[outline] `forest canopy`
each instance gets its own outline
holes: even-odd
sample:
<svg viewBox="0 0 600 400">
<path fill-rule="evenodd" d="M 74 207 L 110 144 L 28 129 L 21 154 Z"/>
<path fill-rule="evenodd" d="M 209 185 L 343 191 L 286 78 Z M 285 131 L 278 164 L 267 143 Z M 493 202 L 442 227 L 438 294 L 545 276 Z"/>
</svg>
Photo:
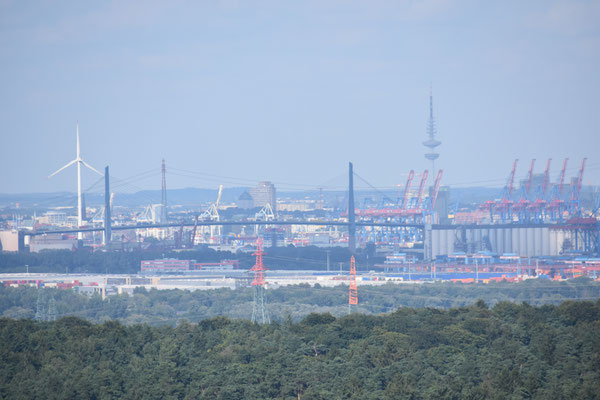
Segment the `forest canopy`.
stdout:
<svg viewBox="0 0 600 400">
<path fill-rule="evenodd" d="M 88 399 L 111 398 L 136 399 L 265 399 L 323 399 L 344 398 L 367 399 L 505 399 L 589 399 L 600 398 L 600 302 L 563 302 L 560 306 L 547 305 L 539 307 L 502 301 L 491 308 L 482 300 L 471 306 L 447 310 L 403 308 L 386 315 L 353 314 L 338 318 L 328 313 L 310 314 L 296 324 L 290 320 L 264 325 L 218 317 L 191 324 L 185 321 L 175 326 L 152 327 L 141 324 L 125 326 L 113 320 L 97 325 L 75 317 L 62 318 L 54 322 L 40 322 L 0 318 L 0 398 Z"/>
<path fill-rule="evenodd" d="M 41 290 L 30 287 L 0 287 L 0 315 L 16 319 L 25 318 L 51 319 L 64 316 L 76 316 L 95 322 L 117 319 L 126 324 L 143 323 L 154 325 L 174 325 L 180 320 L 195 322 L 217 316 L 246 319 L 251 317 L 253 296 L 252 288 L 203 290 L 162 290 L 137 288 L 131 296 L 126 294 L 110 296 L 103 300 L 98 296 L 90 297 L 72 291 L 47 288 Z M 546 280 L 530 280 L 519 283 L 464 284 L 444 282 L 421 284 L 402 284 L 390 283 L 379 286 L 359 286 L 359 303 L 355 311 L 368 314 L 378 314 L 390 312 L 402 307 L 452 308 L 471 305 L 480 299 L 492 306 L 502 301 L 526 302 L 532 305 L 559 304 L 566 300 L 595 300 L 600 298 L 600 282 L 594 282 L 586 277 L 573 280 L 557 282 Z M 348 313 L 348 287 L 344 285 L 333 287 L 311 286 L 307 284 L 274 288 L 266 290 L 267 308 L 273 320 L 282 321 L 287 318 L 297 321 L 314 312 L 343 316 Z"/>
</svg>

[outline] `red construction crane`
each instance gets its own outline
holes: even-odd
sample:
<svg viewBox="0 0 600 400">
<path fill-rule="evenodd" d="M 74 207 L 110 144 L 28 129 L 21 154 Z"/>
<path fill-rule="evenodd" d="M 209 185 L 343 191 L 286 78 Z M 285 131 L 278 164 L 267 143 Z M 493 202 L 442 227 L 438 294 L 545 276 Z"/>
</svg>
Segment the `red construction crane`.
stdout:
<svg viewBox="0 0 600 400">
<path fill-rule="evenodd" d="M 526 186 L 526 194 L 529 195 L 532 179 L 534 166 L 536 159 L 532 159 L 528 175 Z"/>
<path fill-rule="evenodd" d="M 181 219 L 181 223 L 179 231 L 176 237 L 175 238 L 175 246 L 178 250 L 179 249 L 182 247 L 183 240 L 183 234 L 184 224 L 185 222 L 183 218 Z"/>
<path fill-rule="evenodd" d="M 568 158 L 565 158 L 563 164 L 558 180 L 556 185 L 553 197 L 549 204 L 547 205 L 547 209 L 552 217 L 552 218 L 557 219 L 562 219 L 562 211 L 565 205 L 565 201 L 561 199 L 561 197 L 566 171 L 568 160 Z"/>
<path fill-rule="evenodd" d="M 550 157 L 547 162 L 546 169 L 545 168 L 543 183 L 542 188 L 542 192 L 545 196 L 547 190 L 549 186 L 549 175 L 550 167 L 552 159 Z"/>
<path fill-rule="evenodd" d="M 402 209 L 407 209 L 408 201 L 408 197 L 411 185 L 414 175 L 414 170 L 411 170 L 408 177 L 404 191 L 402 203 Z"/>
<path fill-rule="evenodd" d="M 514 179 L 516 171 L 517 163 L 518 163 L 518 159 L 515 159 L 511 172 L 509 179 L 508 190 L 508 198 L 510 198 L 511 197 L 514 186 Z"/>
<path fill-rule="evenodd" d="M 494 201 L 489 201 L 484 204 L 479 208 L 482 210 L 490 210 L 490 214 L 494 208 L 501 214 L 502 218 L 510 217 L 510 212 L 514 201 L 510 200 L 512 193 L 514 189 L 514 180 L 518 163 L 518 159 L 515 159 L 513 163 L 512 169 L 507 182 L 507 186 L 502 199 L 498 202 Z"/>
<path fill-rule="evenodd" d="M 194 224 L 190 238 L 189 245 L 190 249 L 191 248 L 194 246 L 198 223 L 199 216 L 200 215 L 196 214 Z"/>
<path fill-rule="evenodd" d="M 350 272 L 349 297 L 349 306 L 358 304 L 358 298 L 357 289 L 356 276 L 355 257 L 353 256 L 351 257 Z"/>
<path fill-rule="evenodd" d="M 559 184 L 558 188 L 559 192 L 559 195 L 563 193 L 562 192 L 567 164 L 569 159 L 567 158 L 565 158 L 562 169 L 560 175 L 559 180 Z"/>
<path fill-rule="evenodd" d="M 417 200 L 416 209 L 421 209 L 423 190 L 428 177 L 428 170 L 425 170 L 421 176 L 421 179 L 417 196 Z"/>
<path fill-rule="evenodd" d="M 443 175 L 443 171 L 441 168 L 438 172 L 434 185 L 434 191 L 433 189 L 432 199 L 431 204 L 432 202 L 432 208 L 435 208 L 435 206 L 438 194 L 441 181 Z"/>
</svg>

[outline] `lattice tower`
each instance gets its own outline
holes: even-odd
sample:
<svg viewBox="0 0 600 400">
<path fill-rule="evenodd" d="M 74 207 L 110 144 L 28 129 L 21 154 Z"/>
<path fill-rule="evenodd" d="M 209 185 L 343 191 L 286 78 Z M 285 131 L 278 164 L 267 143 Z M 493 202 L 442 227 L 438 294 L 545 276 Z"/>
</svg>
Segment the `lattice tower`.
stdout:
<svg viewBox="0 0 600 400">
<path fill-rule="evenodd" d="M 162 159 L 161 174 L 162 172 L 162 179 L 161 202 L 161 222 L 166 225 L 168 216 L 167 211 L 167 200 L 166 177 L 166 166 L 165 161 L 166 160 Z"/>
<path fill-rule="evenodd" d="M 38 295 L 37 299 L 36 308 L 35 320 L 40 321 L 46 321 L 47 317 L 46 298 L 44 289 L 39 288 L 41 289 L 38 289 Z"/>
<path fill-rule="evenodd" d="M 56 302 L 53 296 L 52 296 L 49 301 L 47 317 L 48 322 L 49 321 L 56 321 L 58 314 L 56 306 Z"/>
<path fill-rule="evenodd" d="M 264 278 L 265 271 L 268 270 L 264 267 L 263 258 L 264 253 L 262 249 L 262 241 L 259 237 L 257 241 L 257 249 L 255 253 L 252 254 L 256 256 L 256 264 L 249 270 L 255 273 L 253 282 L 251 284 L 254 288 L 254 297 L 252 319 L 253 323 L 267 324 L 270 323 L 270 317 L 266 305 L 265 286 L 267 283 Z"/>
<path fill-rule="evenodd" d="M 358 295 L 357 290 L 356 275 L 355 258 L 356 257 L 352 256 L 350 266 L 350 273 L 349 296 L 349 311 L 352 312 L 354 306 L 358 305 Z"/>
</svg>

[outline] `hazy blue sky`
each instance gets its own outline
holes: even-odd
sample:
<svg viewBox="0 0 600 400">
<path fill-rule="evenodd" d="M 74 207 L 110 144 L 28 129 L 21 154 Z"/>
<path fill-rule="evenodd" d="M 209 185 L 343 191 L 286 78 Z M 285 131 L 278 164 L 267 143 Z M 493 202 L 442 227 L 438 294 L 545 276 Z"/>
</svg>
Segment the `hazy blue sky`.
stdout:
<svg viewBox="0 0 600 400">
<path fill-rule="evenodd" d="M 83 1 L 61 2 L 0 0 L 0 192 L 75 190 L 74 167 L 49 180 L 45 177 L 75 157 L 75 125 L 79 119 L 83 158 L 98 169 L 110 164 L 112 174 L 123 179 L 159 167 L 164 156 L 168 167 L 236 178 L 222 181 L 229 186 L 261 180 L 274 180 L 283 189 L 339 184 L 350 160 L 359 174 L 381 188 L 405 182 L 406 172 L 430 167 L 423 156 L 430 82 L 433 87 L 441 155 L 437 165 L 445 170 L 444 183 L 501 186 L 515 157 L 521 159 L 518 176 L 524 176 L 531 158 L 537 158 L 537 173 L 543 170 L 547 157 L 553 157 L 552 180 L 556 179 L 563 157 L 570 157 L 569 175 L 574 175 L 584 155 L 590 164 L 583 183 L 600 184 L 600 100 L 600 1 L 573 0 L 483 1 L 474 0 L 352 1 Z M 219 178 L 195 179 L 169 174 L 168 187 L 217 187 Z M 135 183 L 142 188 L 160 188 L 160 175 Z M 84 188 L 98 179 L 86 171 Z"/>
</svg>

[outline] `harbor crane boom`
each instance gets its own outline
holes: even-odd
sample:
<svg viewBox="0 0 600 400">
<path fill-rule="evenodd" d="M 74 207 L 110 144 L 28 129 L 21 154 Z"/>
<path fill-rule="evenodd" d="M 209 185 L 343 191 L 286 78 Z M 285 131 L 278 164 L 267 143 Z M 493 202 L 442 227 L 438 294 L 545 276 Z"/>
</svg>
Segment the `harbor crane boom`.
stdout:
<svg viewBox="0 0 600 400">
<path fill-rule="evenodd" d="M 402 203 L 401 205 L 402 209 L 407 209 L 408 203 L 408 197 L 412 181 L 414 177 L 414 170 L 410 170 L 409 174 L 404 191 Z"/>
<path fill-rule="evenodd" d="M 428 170 L 424 170 L 423 174 L 421 175 L 421 179 L 417 196 L 417 200 L 416 209 L 421 209 L 423 190 L 428 177 Z"/>
</svg>

